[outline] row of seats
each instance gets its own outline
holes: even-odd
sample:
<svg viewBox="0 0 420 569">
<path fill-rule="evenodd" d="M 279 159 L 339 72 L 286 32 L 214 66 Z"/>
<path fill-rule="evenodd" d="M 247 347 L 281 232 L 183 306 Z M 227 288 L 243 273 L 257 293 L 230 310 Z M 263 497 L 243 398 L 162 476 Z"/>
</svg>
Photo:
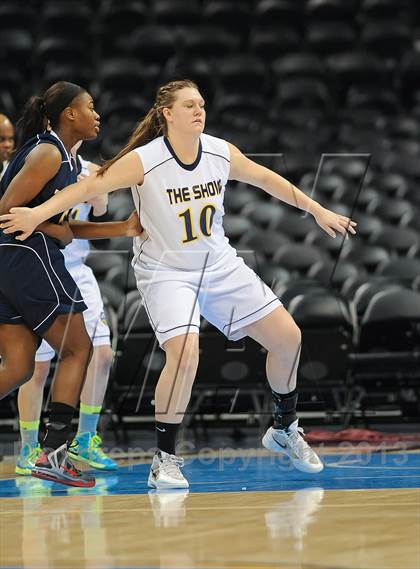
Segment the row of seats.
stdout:
<svg viewBox="0 0 420 569">
<path fill-rule="evenodd" d="M 136 0 L 83 0 L 52 3 L 36 0 L 29 0 L 24 7 L 17 7 L 15 3 L 9 0 L 2 3 L 1 15 L 6 25 L 33 29 L 34 15 L 38 15 L 40 28 L 52 30 L 57 28 L 66 33 L 70 33 L 66 22 L 72 27 L 93 28 L 97 25 L 104 27 L 112 27 L 114 33 L 122 32 L 146 22 L 152 22 L 171 26 L 188 25 L 194 26 L 204 20 L 221 27 L 234 27 L 236 31 L 248 30 L 253 24 L 271 27 L 278 25 L 301 28 L 309 24 L 324 23 L 343 23 L 360 26 L 384 20 L 414 26 L 413 15 L 419 16 L 414 1 L 384 0 L 347 1 L 333 0 L 255 0 L 237 2 L 233 0 Z"/>
</svg>

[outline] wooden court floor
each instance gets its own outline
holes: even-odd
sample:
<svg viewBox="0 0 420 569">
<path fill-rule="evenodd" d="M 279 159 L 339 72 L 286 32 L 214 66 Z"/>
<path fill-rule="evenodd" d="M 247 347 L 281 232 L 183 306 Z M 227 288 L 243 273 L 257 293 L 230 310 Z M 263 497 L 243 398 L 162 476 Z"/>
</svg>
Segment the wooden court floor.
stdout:
<svg viewBox="0 0 420 569">
<path fill-rule="evenodd" d="M 289 569 L 420 569 L 420 452 L 376 454 L 370 457 L 346 452 L 345 456 L 330 454 L 325 456 L 326 468 L 320 475 L 311 476 L 292 470 L 267 453 L 247 454 L 247 460 L 238 456 L 201 460 L 192 458 L 184 469 L 191 484 L 190 491 L 157 492 L 146 489 L 148 464 L 125 464 L 115 473 L 98 473 L 96 489 L 82 490 L 68 488 L 30 478 L 11 477 L 11 464 L 0 464 L 3 474 L 0 484 L 0 567 L 41 569 L 100 568 L 253 569 L 274 568 Z"/>
</svg>

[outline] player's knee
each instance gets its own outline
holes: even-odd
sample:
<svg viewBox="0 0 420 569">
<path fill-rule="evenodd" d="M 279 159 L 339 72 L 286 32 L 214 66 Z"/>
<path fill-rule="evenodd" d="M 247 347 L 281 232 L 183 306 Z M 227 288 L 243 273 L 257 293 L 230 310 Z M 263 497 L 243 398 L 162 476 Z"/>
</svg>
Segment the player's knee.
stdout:
<svg viewBox="0 0 420 569">
<path fill-rule="evenodd" d="M 301 330 L 290 315 L 289 316 L 286 322 L 281 326 L 281 330 L 278 330 L 271 343 L 269 351 L 274 352 L 279 352 L 286 351 L 288 354 L 292 351 L 299 351 L 301 346 L 302 339 Z"/>
<path fill-rule="evenodd" d="M 93 348 L 92 343 L 88 335 L 84 334 L 76 339 L 66 342 L 62 347 L 60 354 L 60 358 L 61 360 L 70 358 L 82 361 L 87 364 L 90 362 L 93 352 Z"/>
<path fill-rule="evenodd" d="M 198 335 L 188 335 L 184 341 L 178 346 L 178 349 L 172 350 L 167 356 L 167 362 L 174 368 L 177 375 L 185 378 L 190 377 L 194 378 L 198 367 L 199 358 L 198 343 Z"/>
<path fill-rule="evenodd" d="M 94 351 L 98 351 L 99 364 L 103 372 L 108 372 L 111 367 L 113 360 L 113 351 L 109 345 L 94 347 Z"/>
<path fill-rule="evenodd" d="M 39 388 L 43 388 L 50 369 L 50 361 L 44 361 L 40 362 L 35 362 L 34 370 L 31 381 L 35 383 Z"/>
</svg>

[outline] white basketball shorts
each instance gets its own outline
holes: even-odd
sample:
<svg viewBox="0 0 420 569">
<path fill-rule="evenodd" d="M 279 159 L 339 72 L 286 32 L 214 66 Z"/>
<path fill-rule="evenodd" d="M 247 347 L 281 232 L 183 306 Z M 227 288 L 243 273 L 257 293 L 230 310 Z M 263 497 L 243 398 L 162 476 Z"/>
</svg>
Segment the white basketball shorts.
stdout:
<svg viewBox="0 0 420 569">
<path fill-rule="evenodd" d="M 110 345 L 110 331 L 106 320 L 102 298 L 98 284 L 91 268 L 81 263 L 76 265 L 67 267 L 67 268 L 77 285 L 88 308 L 83 313 L 86 328 L 94 346 Z M 44 340 L 43 340 L 36 353 L 35 362 L 51 361 L 56 353 L 51 346 Z"/>
<path fill-rule="evenodd" d="M 229 253 L 208 268 L 199 271 L 175 269 L 136 259 L 133 263 L 138 288 L 151 324 L 161 347 L 170 338 L 187 333 L 200 333 L 200 315 L 216 327 L 231 340 L 239 340 L 247 335 L 242 328 L 259 320 L 282 304 L 273 292 L 240 257 L 236 256 L 235 250 L 231 249 Z"/>
</svg>

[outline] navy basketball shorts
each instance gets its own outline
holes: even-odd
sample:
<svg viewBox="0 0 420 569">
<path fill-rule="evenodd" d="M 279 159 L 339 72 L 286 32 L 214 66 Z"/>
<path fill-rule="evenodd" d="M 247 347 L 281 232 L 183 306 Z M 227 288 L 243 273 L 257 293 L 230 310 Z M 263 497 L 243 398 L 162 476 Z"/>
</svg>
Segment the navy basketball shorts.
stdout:
<svg viewBox="0 0 420 569">
<path fill-rule="evenodd" d="M 41 232 L 36 232 L 23 242 L 15 240 L 13 236 L 5 235 L 0 229 L 0 324 L 25 324 L 41 338 L 52 324 L 57 316 L 61 314 L 83 312 L 87 307 L 76 284 L 65 267 L 64 258 L 56 242 Z"/>
</svg>

